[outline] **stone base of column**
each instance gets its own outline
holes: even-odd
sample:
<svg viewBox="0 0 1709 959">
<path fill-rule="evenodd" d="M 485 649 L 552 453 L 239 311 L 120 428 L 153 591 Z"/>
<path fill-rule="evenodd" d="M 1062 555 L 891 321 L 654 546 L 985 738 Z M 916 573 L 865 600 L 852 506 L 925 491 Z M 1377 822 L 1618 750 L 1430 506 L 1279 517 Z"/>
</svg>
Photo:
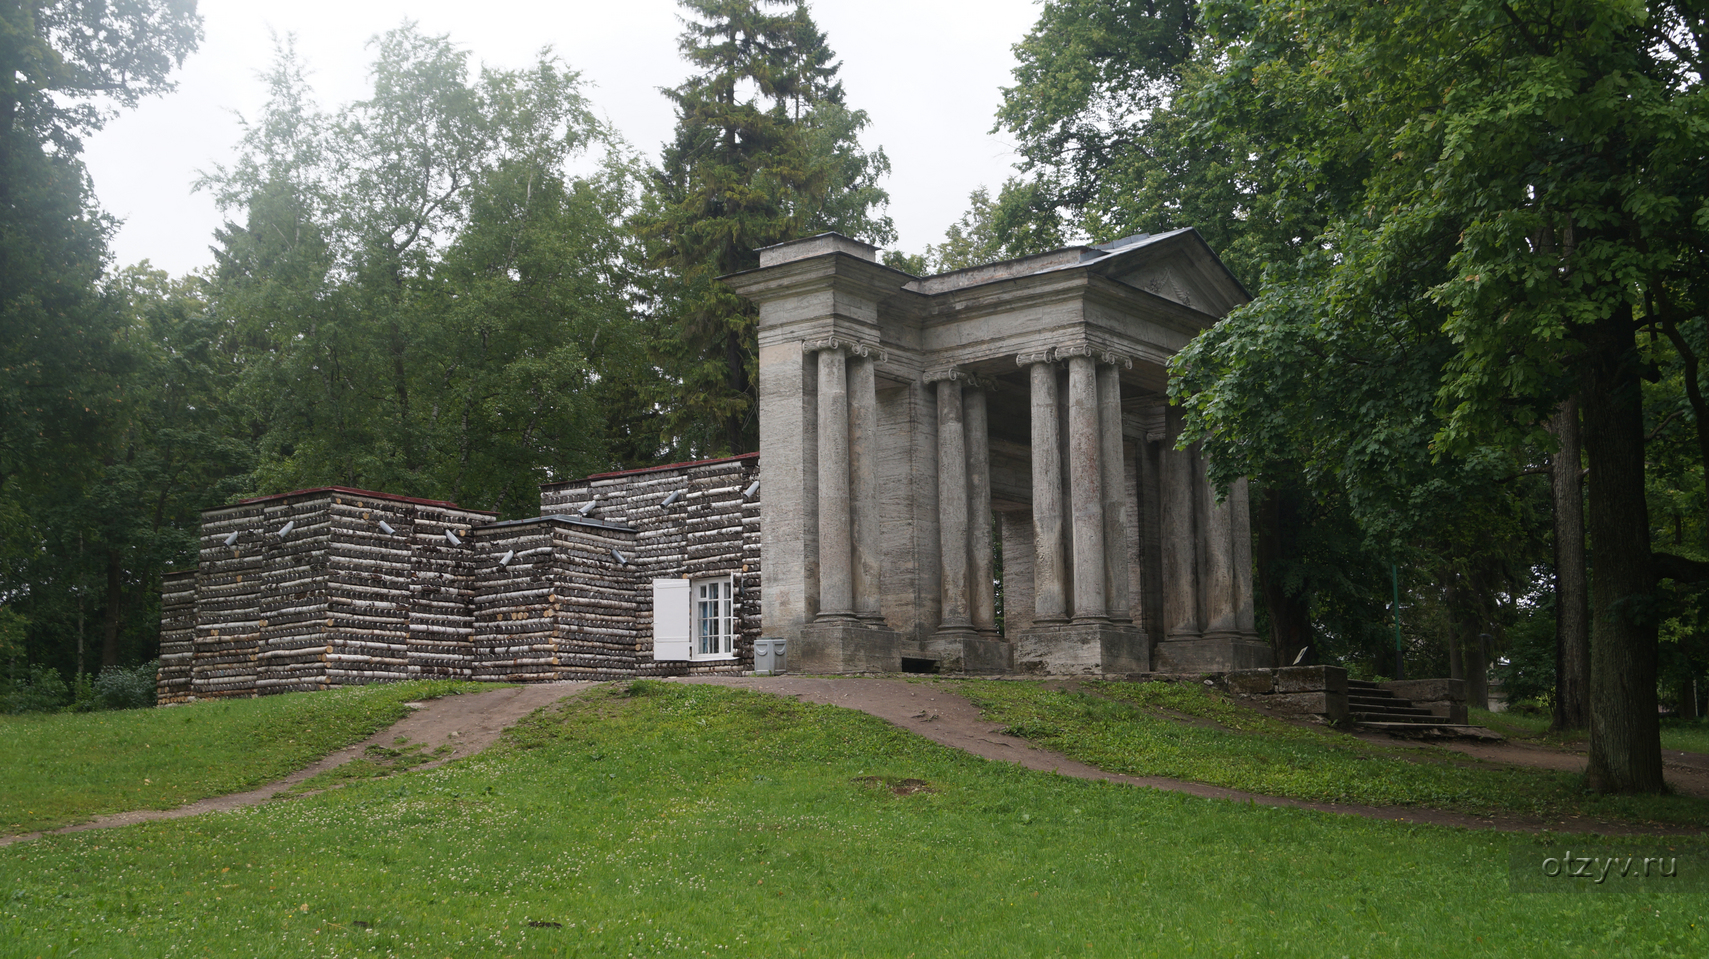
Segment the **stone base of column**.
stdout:
<svg viewBox="0 0 1709 959">
<path fill-rule="evenodd" d="M 915 643 L 904 641 L 896 631 L 852 621 L 814 622 L 803 627 L 799 638 L 790 643 L 787 665 L 791 672 L 835 674 L 901 672 L 903 655 L 912 655 Z"/>
<path fill-rule="evenodd" d="M 1001 639 L 987 637 L 972 631 L 944 631 L 927 638 L 920 645 L 921 657 L 937 661 L 939 673 L 950 674 L 998 675 L 1010 672 L 1012 668 L 1012 646 Z"/>
<path fill-rule="evenodd" d="M 1249 636 L 1229 635 L 1210 635 L 1201 638 L 1164 640 L 1158 644 L 1155 651 L 1156 669 L 1160 672 L 1182 673 L 1227 672 L 1235 670 L 1271 668 L 1275 665 L 1273 651 L 1269 645 Z"/>
<path fill-rule="evenodd" d="M 1020 633 L 1015 643 L 1014 658 L 1016 672 L 1040 675 L 1065 676 L 1120 676 L 1151 671 L 1150 642 L 1143 632 L 1131 626 L 1104 623 L 1075 625 L 1035 626 Z"/>
</svg>

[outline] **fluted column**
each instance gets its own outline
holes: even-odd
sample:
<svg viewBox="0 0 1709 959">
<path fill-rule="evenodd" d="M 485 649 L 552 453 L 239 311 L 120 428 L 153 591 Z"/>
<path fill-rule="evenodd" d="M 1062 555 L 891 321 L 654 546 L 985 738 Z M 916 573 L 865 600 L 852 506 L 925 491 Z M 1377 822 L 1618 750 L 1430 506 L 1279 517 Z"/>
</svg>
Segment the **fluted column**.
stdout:
<svg viewBox="0 0 1709 959">
<path fill-rule="evenodd" d="M 1106 353 L 1097 372 L 1098 409 L 1103 501 L 1105 586 L 1108 615 L 1112 621 L 1125 623 L 1132 621 L 1132 609 L 1126 516 L 1127 480 L 1123 440 L 1120 371 L 1124 364 L 1131 369 L 1131 361 Z"/>
<path fill-rule="evenodd" d="M 1058 409 L 1056 374 L 1048 351 L 1017 356 L 1017 364 L 1029 369 L 1031 388 L 1032 507 L 1035 547 L 1034 578 L 1034 625 L 1060 624 L 1068 619 L 1064 586 L 1065 560 L 1063 538 L 1061 465 L 1059 452 Z"/>
<path fill-rule="evenodd" d="M 1189 639 L 1200 637 L 1199 614 L 1197 534 L 1195 515 L 1195 494 L 1200 466 L 1196 445 L 1182 451 L 1175 448 L 1183 427 L 1180 409 L 1172 406 L 1165 409 L 1165 435 L 1160 456 L 1161 544 L 1163 603 L 1163 626 L 1166 639 Z"/>
<path fill-rule="evenodd" d="M 1229 505 L 1232 515 L 1236 630 L 1246 638 L 1256 639 L 1254 596 L 1253 592 L 1249 490 L 1248 480 L 1243 476 L 1230 487 Z"/>
<path fill-rule="evenodd" d="M 938 438 L 938 475 L 940 554 L 942 575 L 940 581 L 941 616 L 939 631 L 969 631 L 972 627 L 969 609 L 968 552 L 968 500 L 967 455 L 962 390 L 959 373 L 953 370 L 928 375 L 927 380 L 936 383 Z"/>
<path fill-rule="evenodd" d="M 975 629 L 989 638 L 996 638 L 994 568 L 991 532 L 993 523 L 989 458 L 989 438 L 986 393 L 982 387 L 971 383 L 963 392 L 964 418 L 967 452 L 969 515 L 968 521 L 970 596 L 970 618 Z"/>
<path fill-rule="evenodd" d="M 848 364 L 849 431 L 852 535 L 851 587 L 854 613 L 861 621 L 882 622 L 880 590 L 881 549 L 879 515 L 877 407 L 875 369 L 877 358 L 871 348 L 855 346 Z"/>
<path fill-rule="evenodd" d="M 817 621 L 853 619 L 849 441 L 850 425 L 843 344 L 834 339 L 817 344 L 817 397 L 819 452 L 818 462 L 820 599 Z"/>
<path fill-rule="evenodd" d="M 1069 479 L 1072 523 L 1073 601 L 1073 621 L 1090 623 L 1107 621 L 1107 606 L 1105 593 L 1103 491 L 1096 366 L 1089 349 L 1069 357 Z"/>
</svg>

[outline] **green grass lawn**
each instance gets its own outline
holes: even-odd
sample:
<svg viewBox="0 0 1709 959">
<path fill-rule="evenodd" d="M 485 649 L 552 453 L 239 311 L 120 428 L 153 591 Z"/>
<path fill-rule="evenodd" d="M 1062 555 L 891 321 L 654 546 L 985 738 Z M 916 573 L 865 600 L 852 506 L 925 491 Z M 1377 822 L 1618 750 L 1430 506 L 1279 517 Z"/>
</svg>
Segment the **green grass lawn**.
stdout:
<svg viewBox="0 0 1709 959">
<path fill-rule="evenodd" d="M 426 681 L 244 699 L 209 701 L 146 710 L 0 717 L 0 833 L 17 834 L 84 821 L 96 815 L 139 809 L 167 809 L 207 797 L 241 791 L 276 780 L 396 722 L 409 712 L 404 702 L 493 688 L 488 684 Z"/>
<path fill-rule="evenodd" d="M 1037 773 L 942 748 L 861 713 L 717 687 L 643 683 L 595 691 L 527 721 L 493 749 L 471 759 L 238 812 L 56 837 L 0 850 L 0 957 L 87 955 L 107 957 L 492 956 L 1300 956 L 1703 956 L 1709 953 L 1709 896 L 1674 894 L 1595 895 L 1511 893 L 1508 880 L 1509 847 L 1554 842 L 1215 801 Z M 1701 860 L 1709 842 L 1671 843 Z"/>
<path fill-rule="evenodd" d="M 1687 797 L 1598 797 L 1584 792 L 1578 775 L 1542 770 L 1488 766 L 1438 747 L 1378 746 L 1332 730 L 1275 720 L 1190 683 L 1086 683 L 1087 692 L 1067 692 L 1028 682 L 935 680 L 968 696 L 992 721 L 1005 723 L 1013 733 L 1100 768 L 1123 773 L 1173 777 L 1265 794 L 1309 800 L 1454 809 L 1473 813 L 1568 814 L 1699 826 L 1709 821 L 1709 801 Z"/>
<path fill-rule="evenodd" d="M 1563 737 L 1551 736 L 1547 732 L 1552 719 L 1548 716 L 1508 711 L 1498 713 L 1473 708 L 1470 712 L 1472 722 L 1497 730 L 1511 738 L 1540 740 L 1548 742 L 1561 742 Z M 1664 751 L 1679 751 L 1709 754 L 1709 718 L 1692 721 L 1664 718 L 1661 722 L 1661 746 Z M 1586 736 L 1579 730 L 1564 739 L 1568 742 L 1582 742 Z"/>
</svg>

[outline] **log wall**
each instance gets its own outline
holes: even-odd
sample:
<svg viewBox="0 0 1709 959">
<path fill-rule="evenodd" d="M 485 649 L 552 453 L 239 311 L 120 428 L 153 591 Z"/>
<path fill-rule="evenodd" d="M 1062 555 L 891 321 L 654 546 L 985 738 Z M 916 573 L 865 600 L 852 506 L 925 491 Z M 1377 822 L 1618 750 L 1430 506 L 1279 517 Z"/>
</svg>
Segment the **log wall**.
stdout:
<svg viewBox="0 0 1709 959">
<path fill-rule="evenodd" d="M 165 573 L 162 579 L 160 663 L 157 679 L 157 702 L 163 704 L 182 702 L 191 696 L 191 681 L 196 630 L 196 572 L 190 570 Z"/>
<path fill-rule="evenodd" d="M 163 589 L 161 701 L 256 695 L 428 677 L 530 682 L 751 670 L 760 621 L 760 541 L 757 455 L 596 476 L 542 488 L 542 516 L 510 523 L 451 504 L 339 487 L 260 498 L 204 512 L 198 570 L 168 577 Z M 653 661 L 651 579 L 732 576 L 738 632 L 735 659 L 685 663 Z"/>
<path fill-rule="evenodd" d="M 635 675 L 655 675 L 741 672 L 753 669 L 753 644 L 760 630 L 760 490 L 745 494 L 760 478 L 757 453 L 731 458 L 609 474 L 541 487 L 542 513 L 576 515 L 590 500 L 595 504 L 588 516 L 636 530 L 634 554 L 628 557 L 640 576 L 636 597 L 637 637 Z M 653 661 L 651 578 L 698 578 L 722 575 L 733 576 L 738 632 L 735 662 L 675 663 Z M 672 493 L 681 493 L 674 502 L 664 504 Z"/>
</svg>

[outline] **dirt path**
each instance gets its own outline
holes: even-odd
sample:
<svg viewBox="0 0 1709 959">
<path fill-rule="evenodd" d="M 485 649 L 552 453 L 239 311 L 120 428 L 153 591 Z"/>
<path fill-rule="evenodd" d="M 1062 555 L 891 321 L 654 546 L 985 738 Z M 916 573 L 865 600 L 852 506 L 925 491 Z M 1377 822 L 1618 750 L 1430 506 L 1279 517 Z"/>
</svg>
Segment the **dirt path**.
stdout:
<svg viewBox="0 0 1709 959">
<path fill-rule="evenodd" d="M 816 678 L 784 676 L 763 678 L 701 677 L 678 679 L 674 682 L 720 685 L 800 698 L 804 701 L 834 705 L 866 712 L 938 743 L 989 759 L 1019 763 L 1026 768 L 1199 796 L 1424 824 L 1530 832 L 1548 831 L 1616 835 L 1660 835 L 1699 834 L 1705 830 L 1570 817 L 1481 816 L 1423 808 L 1311 802 L 1264 795 L 1162 777 L 1130 776 L 1108 772 L 1001 733 L 1002 726 L 982 719 L 977 708 L 960 695 L 941 687 L 884 678 Z"/>
<path fill-rule="evenodd" d="M 315 763 L 284 778 L 251 791 L 212 797 L 169 810 L 139 810 L 101 816 L 87 822 L 42 832 L 0 837 L 0 847 L 49 835 L 133 825 L 144 822 L 173 819 L 252 806 L 274 798 L 302 782 L 364 755 L 368 747 L 406 748 L 419 744 L 427 754 L 447 744 L 452 751 L 413 769 L 429 769 L 449 761 L 478 753 L 496 741 L 504 730 L 535 711 L 588 688 L 592 682 L 567 682 L 513 687 L 471 694 L 447 696 L 421 703 L 410 715 L 363 741 L 329 755 Z"/>
</svg>

